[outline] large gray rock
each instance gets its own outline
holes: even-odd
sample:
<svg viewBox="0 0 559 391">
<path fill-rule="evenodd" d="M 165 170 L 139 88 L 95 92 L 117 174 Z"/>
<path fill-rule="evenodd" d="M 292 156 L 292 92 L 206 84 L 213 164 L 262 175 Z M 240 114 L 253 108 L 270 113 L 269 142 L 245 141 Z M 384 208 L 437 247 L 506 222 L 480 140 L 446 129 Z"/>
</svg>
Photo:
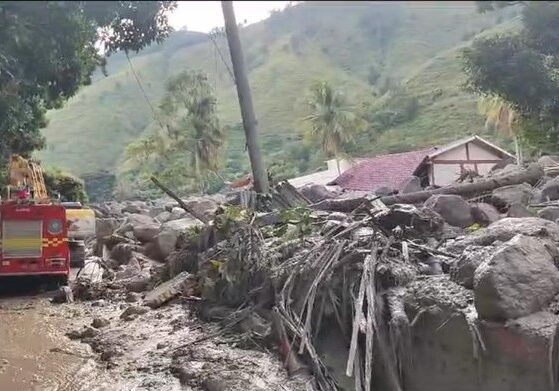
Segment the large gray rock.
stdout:
<svg viewBox="0 0 559 391">
<path fill-rule="evenodd" d="M 550 241 L 518 235 L 508 242 L 500 246 L 491 257 L 483 262 L 477 269 L 474 275 L 474 302 L 479 317 L 483 319 L 498 321 L 517 318 L 531 314 L 545 308 L 549 302 L 559 291 L 559 271 L 555 265 L 558 251 L 554 244 Z"/>
<path fill-rule="evenodd" d="M 163 259 L 165 258 L 175 250 L 180 237 L 185 234 L 191 229 L 195 227 L 200 227 L 203 225 L 199 220 L 191 218 L 185 218 L 177 220 L 169 221 L 161 225 L 161 230 L 154 240 L 157 244 L 160 255 Z"/>
<path fill-rule="evenodd" d="M 500 219 L 500 215 L 496 208 L 492 205 L 485 203 L 475 203 L 471 208 L 471 212 L 475 222 L 479 224 L 486 225 L 490 224 Z"/>
<path fill-rule="evenodd" d="M 186 211 L 183 208 L 179 207 L 173 207 L 170 212 L 171 214 L 169 219 L 168 220 L 168 221 L 181 219 L 187 216 L 188 215 Z"/>
<path fill-rule="evenodd" d="M 206 197 L 192 197 L 183 201 L 190 211 L 191 209 L 197 216 L 201 216 L 205 217 L 208 221 L 213 220 L 214 215 L 218 207 L 218 202 L 214 198 Z"/>
<path fill-rule="evenodd" d="M 450 243 L 445 246 L 446 251 L 457 254 L 461 254 L 464 249 L 470 245 L 489 246 L 496 242 L 505 242 L 513 238 L 516 234 L 520 234 L 542 238 L 550 238 L 559 243 L 559 225 L 547 220 L 534 217 L 528 218 L 504 218 L 488 226 L 462 238 Z"/>
<path fill-rule="evenodd" d="M 458 195 L 433 195 L 424 203 L 424 207 L 431 209 L 440 214 L 447 223 L 451 225 L 464 228 L 474 224 L 474 218 L 473 218 L 470 205 Z"/>
<path fill-rule="evenodd" d="M 440 236 L 444 226 L 444 220 L 439 214 L 428 208 L 418 208 L 412 205 L 402 204 L 396 204 L 389 207 L 388 210 L 377 213 L 375 217 L 379 225 L 388 230 L 391 230 L 399 226 L 412 236 L 435 237 Z M 339 225 L 340 221 L 334 221 Z"/>
<path fill-rule="evenodd" d="M 154 223 L 146 224 L 137 226 L 133 228 L 134 237 L 141 242 L 145 243 L 153 241 L 155 237 L 160 231 L 160 224 Z"/>
<path fill-rule="evenodd" d="M 112 235 L 119 226 L 120 226 L 121 222 L 120 220 L 113 218 L 97 218 L 95 227 L 96 233 L 96 238 L 99 239 Z"/>
<path fill-rule="evenodd" d="M 165 210 L 165 211 L 162 212 L 155 217 L 155 220 L 160 223 L 164 223 L 170 220 L 171 220 L 171 212 Z"/>
<path fill-rule="evenodd" d="M 480 264 L 491 256 L 494 250 L 493 246 L 477 246 L 473 245 L 467 247 L 459 258 L 450 268 L 450 274 L 451 280 L 469 289 L 473 289 L 474 274 Z"/>
<path fill-rule="evenodd" d="M 505 207 L 517 203 L 523 205 L 527 205 L 531 197 L 532 187 L 526 183 L 521 183 L 523 184 L 511 185 L 502 187 L 494 190 L 491 198 L 493 204 L 499 207 Z"/>
<path fill-rule="evenodd" d="M 555 222 L 559 219 L 559 207 L 555 206 L 549 206 L 542 209 L 537 212 L 538 216 L 538 217 Z"/>
<path fill-rule="evenodd" d="M 511 204 L 507 212 L 507 217 L 519 218 L 534 217 L 534 215 L 525 205 L 517 203 Z"/>
<path fill-rule="evenodd" d="M 541 191 L 541 196 L 544 202 L 545 201 L 555 200 L 559 199 L 559 176 L 548 181 L 543 187 Z"/>
<path fill-rule="evenodd" d="M 422 190 L 420 177 L 412 176 L 402 182 L 399 187 L 399 193 L 402 194 L 417 192 Z"/>
</svg>

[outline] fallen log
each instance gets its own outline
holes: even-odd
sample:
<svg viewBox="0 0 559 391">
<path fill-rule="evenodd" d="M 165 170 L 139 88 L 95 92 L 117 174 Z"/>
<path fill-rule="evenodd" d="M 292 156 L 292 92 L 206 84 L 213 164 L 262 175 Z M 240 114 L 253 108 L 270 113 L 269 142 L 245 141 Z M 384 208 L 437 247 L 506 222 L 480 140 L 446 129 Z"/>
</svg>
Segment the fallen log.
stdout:
<svg viewBox="0 0 559 391">
<path fill-rule="evenodd" d="M 206 225 L 210 224 L 208 220 L 204 215 L 197 213 L 191 208 L 188 207 L 175 193 L 165 186 L 156 178 L 153 176 L 150 178 L 155 185 L 156 185 L 163 191 L 172 198 L 188 213 L 202 222 Z"/>
<path fill-rule="evenodd" d="M 490 178 L 473 183 L 452 185 L 437 189 L 383 197 L 380 199 L 384 204 L 389 205 L 399 203 L 410 204 L 414 204 L 423 202 L 433 195 L 440 194 L 451 194 L 465 196 L 473 195 L 490 191 L 502 187 L 510 185 L 520 184 L 525 182 L 534 185 L 544 176 L 544 170 L 538 163 L 532 163 L 525 169 L 513 173 L 509 175 L 496 178 Z"/>
</svg>

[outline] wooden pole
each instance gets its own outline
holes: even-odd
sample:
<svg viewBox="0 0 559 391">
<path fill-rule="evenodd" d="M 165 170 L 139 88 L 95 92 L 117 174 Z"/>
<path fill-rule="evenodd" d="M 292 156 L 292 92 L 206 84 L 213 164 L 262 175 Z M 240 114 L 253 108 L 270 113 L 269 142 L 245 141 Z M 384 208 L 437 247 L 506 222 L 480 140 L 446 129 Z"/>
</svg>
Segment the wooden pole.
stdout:
<svg viewBox="0 0 559 391">
<path fill-rule="evenodd" d="M 269 193 L 268 177 L 262 157 L 258 140 L 257 122 L 255 116 L 250 88 L 246 72 L 241 44 L 237 25 L 232 3 L 231 1 L 221 1 L 224 18 L 226 33 L 229 47 L 237 91 L 246 138 L 246 141 L 253 175 L 254 187 L 255 191 L 259 193 Z"/>
</svg>

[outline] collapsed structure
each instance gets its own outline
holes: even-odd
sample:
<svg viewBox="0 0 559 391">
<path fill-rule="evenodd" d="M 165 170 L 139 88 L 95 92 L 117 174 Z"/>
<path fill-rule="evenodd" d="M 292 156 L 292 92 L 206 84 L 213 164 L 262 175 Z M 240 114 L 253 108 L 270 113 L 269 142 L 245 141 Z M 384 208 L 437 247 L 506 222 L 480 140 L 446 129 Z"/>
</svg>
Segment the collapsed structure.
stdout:
<svg viewBox="0 0 559 391">
<path fill-rule="evenodd" d="M 500 390 L 556 390 L 558 385 L 557 328 L 559 321 L 559 224 L 559 179 L 554 158 L 545 158 L 524 168 L 513 165 L 489 172 L 486 177 L 438 189 L 381 197 L 374 194 L 336 197 L 325 189 L 299 192 L 285 182 L 277 187 L 270 202 L 262 203 L 247 191 L 221 200 L 207 198 L 185 200 L 184 204 L 208 222 L 204 223 L 169 201 L 98 205 L 97 239 L 90 247 L 105 270 L 102 280 L 87 279 L 86 266 L 73 289 L 76 298 L 94 298 L 112 291 L 141 292 L 143 304 L 154 309 L 179 296 L 196 301 L 201 318 L 220 322 L 224 333 L 240 333 L 259 346 L 276 346 L 289 372 L 317 390 Z"/>
</svg>

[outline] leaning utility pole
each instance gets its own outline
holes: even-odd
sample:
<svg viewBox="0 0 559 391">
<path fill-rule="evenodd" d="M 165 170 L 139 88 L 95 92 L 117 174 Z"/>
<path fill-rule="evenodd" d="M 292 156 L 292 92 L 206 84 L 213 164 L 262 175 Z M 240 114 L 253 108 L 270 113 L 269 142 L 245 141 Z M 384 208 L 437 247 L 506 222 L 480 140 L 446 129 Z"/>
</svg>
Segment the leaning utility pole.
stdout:
<svg viewBox="0 0 559 391">
<path fill-rule="evenodd" d="M 268 193 L 269 189 L 268 178 L 267 174 L 260 150 L 258 139 L 257 122 L 255 117 L 251 93 L 246 73 L 242 49 L 236 19 L 234 13 L 232 1 L 221 1 L 224 18 L 226 33 L 229 47 L 237 91 L 249 155 L 253 175 L 254 189 L 259 193 Z"/>
</svg>

